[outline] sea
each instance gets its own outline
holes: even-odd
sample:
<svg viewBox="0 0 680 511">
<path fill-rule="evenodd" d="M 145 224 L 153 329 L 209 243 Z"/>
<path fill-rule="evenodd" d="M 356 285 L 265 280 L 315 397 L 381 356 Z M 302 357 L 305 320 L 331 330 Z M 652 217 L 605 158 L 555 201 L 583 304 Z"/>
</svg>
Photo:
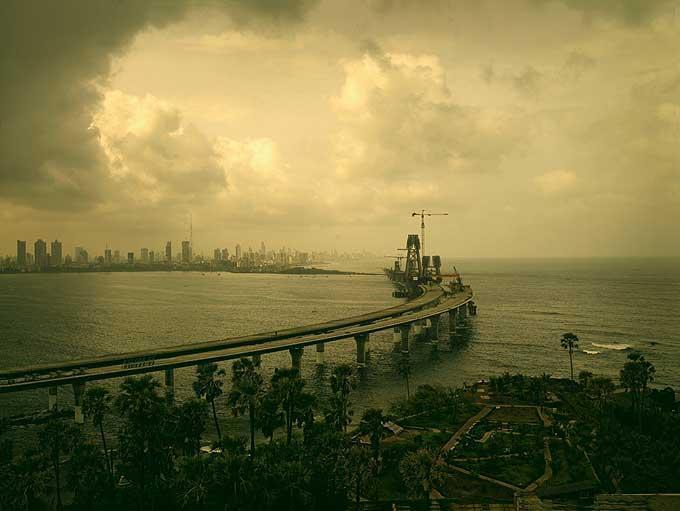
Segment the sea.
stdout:
<svg viewBox="0 0 680 511">
<path fill-rule="evenodd" d="M 275 330 L 368 312 L 392 306 L 403 300 L 391 297 L 392 285 L 380 271 L 389 260 L 375 258 L 330 263 L 322 267 L 369 273 L 373 275 L 298 275 L 173 272 L 25 274 L 0 274 L 0 368 L 4 368 L 146 349 Z M 631 349 L 639 351 L 656 367 L 654 386 L 680 388 L 680 258 L 596 258 L 584 259 L 443 259 L 445 271 L 454 265 L 474 291 L 479 314 L 470 318 L 450 351 L 437 350 L 431 342 L 414 342 L 411 351 L 412 367 L 411 388 L 424 383 L 457 386 L 505 372 L 564 377 L 569 376 L 569 357 L 559 344 L 562 333 L 574 332 L 580 340 L 574 359 L 575 372 L 586 370 L 616 379 Z M 395 370 L 398 358 L 391 330 L 371 335 L 369 363 L 357 369 L 357 385 L 352 395 L 355 422 L 366 408 L 375 407 L 386 409 L 391 401 L 406 396 L 405 383 Z M 301 370 L 309 391 L 315 393 L 321 403 L 328 396 L 329 376 L 336 365 L 344 363 L 355 364 L 355 342 L 351 339 L 326 344 L 326 365 L 316 366 L 314 348 L 306 348 Z M 0 395 L 0 416 L 35 413 L 47 408 L 47 389 Z M 179 401 L 192 397 L 193 367 L 176 370 L 176 396 Z M 288 351 L 262 356 L 262 372 L 267 381 L 276 368 L 291 365 Z M 236 431 L 243 431 L 245 420 L 232 417 L 224 397 L 217 407 L 223 421 Z M 72 388 L 59 387 L 59 403 L 68 406 L 73 404 Z M 229 391 L 230 361 L 222 364 L 227 373 L 224 391 Z M 102 382 L 114 391 L 120 379 Z"/>
</svg>

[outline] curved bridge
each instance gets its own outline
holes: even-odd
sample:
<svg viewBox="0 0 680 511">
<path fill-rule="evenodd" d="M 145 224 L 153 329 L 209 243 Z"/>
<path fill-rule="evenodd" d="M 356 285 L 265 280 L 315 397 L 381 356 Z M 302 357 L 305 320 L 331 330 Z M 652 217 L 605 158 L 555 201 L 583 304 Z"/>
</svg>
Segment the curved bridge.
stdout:
<svg viewBox="0 0 680 511">
<path fill-rule="evenodd" d="M 400 305 L 370 313 L 332 321 L 277 331 L 150 350 L 103 356 L 60 363 L 38 365 L 4 370 L 0 370 L 0 394 L 44 387 L 50 388 L 50 409 L 56 406 L 56 386 L 73 384 L 76 403 L 76 420 L 82 419 L 79 402 L 85 382 L 165 370 L 166 391 L 171 399 L 174 393 L 174 368 L 252 356 L 258 361 L 262 354 L 286 350 L 290 351 L 293 367 L 300 368 L 304 346 L 316 345 L 317 363 L 323 363 L 324 343 L 354 337 L 357 345 L 357 363 L 364 364 L 369 350 L 369 334 L 383 330 L 394 329 L 394 340 L 399 342 L 402 351 L 409 352 L 409 333 L 439 340 L 439 321 L 442 314 L 448 314 L 448 333 L 443 343 L 447 345 L 455 334 L 456 323 L 470 313 L 475 313 L 472 291 L 467 285 L 455 293 L 438 286 L 429 287 L 421 286 L 421 294 L 416 298 Z"/>
</svg>

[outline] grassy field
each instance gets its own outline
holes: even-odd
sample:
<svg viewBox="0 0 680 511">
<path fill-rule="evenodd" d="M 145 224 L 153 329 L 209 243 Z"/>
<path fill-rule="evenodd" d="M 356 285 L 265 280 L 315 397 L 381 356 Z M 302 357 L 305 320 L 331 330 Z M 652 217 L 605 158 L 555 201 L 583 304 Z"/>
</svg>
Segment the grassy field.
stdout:
<svg viewBox="0 0 680 511">
<path fill-rule="evenodd" d="M 482 406 L 474 404 L 468 404 L 466 403 L 454 414 L 446 410 L 433 410 L 424 414 L 409 418 L 399 422 L 402 427 L 412 426 L 439 429 L 453 433 L 459 429 L 469 418 L 473 416 L 481 410 Z"/>
<path fill-rule="evenodd" d="M 540 424 L 541 422 L 537 412 L 534 407 L 502 407 L 494 410 L 487 416 L 487 420 L 498 422 L 519 423 Z"/>
<path fill-rule="evenodd" d="M 482 461 L 470 462 L 460 462 L 456 464 L 471 471 L 509 483 L 522 488 L 528 485 L 539 477 L 544 473 L 545 464 L 542 450 L 530 453 L 526 456 L 507 458 L 500 458 Z"/>
</svg>

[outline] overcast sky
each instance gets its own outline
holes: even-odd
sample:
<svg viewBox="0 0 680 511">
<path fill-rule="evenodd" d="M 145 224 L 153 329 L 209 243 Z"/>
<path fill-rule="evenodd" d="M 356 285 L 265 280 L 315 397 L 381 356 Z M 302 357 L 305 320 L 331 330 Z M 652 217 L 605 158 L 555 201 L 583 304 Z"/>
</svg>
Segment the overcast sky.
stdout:
<svg viewBox="0 0 680 511">
<path fill-rule="evenodd" d="M 61 2 L 5 0 L 0 7 L 0 253 L 14 253 L 17 239 L 63 239 L 66 253 L 81 244 L 97 255 L 108 245 L 123 250 L 156 249 L 187 236 L 188 216 L 192 214 L 196 252 L 241 245 L 291 246 L 309 250 L 328 248 L 392 253 L 419 224 L 409 213 L 420 208 L 451 213 L 432 220 L 428 240 L 433 251 L 452 256 L 680 255 L 680 0 L 501 0 L 491 1 L 357 0 L 216 0 L 191 2 L 86 0 Z"/>
</svg>

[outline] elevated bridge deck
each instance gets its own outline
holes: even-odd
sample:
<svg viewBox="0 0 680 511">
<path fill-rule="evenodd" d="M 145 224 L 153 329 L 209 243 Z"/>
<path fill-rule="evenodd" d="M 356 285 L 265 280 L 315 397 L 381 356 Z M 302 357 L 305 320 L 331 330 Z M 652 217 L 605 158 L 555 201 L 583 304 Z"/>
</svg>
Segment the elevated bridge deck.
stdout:
<svg viewBox="0 0 680 511">
<path fill-rule="evenodd" d="M 91 381 L 166 370 L 209 362 L 214 362 L 299 348 L 368 334 L 378 331 L 403 326 L 467 306 L 474 296 L 471 289 L 466 287 L 461 292 L 451 293 L 438 286 L 421 288 L 421 296 L 397 306 L 366 314 L 322 323 L 251 335 L 149 350 L 97 357 L 54 364 L 44 364 L 0 371 L 0 393 L 71 384 L 79 384 Z"/>
</svg>

